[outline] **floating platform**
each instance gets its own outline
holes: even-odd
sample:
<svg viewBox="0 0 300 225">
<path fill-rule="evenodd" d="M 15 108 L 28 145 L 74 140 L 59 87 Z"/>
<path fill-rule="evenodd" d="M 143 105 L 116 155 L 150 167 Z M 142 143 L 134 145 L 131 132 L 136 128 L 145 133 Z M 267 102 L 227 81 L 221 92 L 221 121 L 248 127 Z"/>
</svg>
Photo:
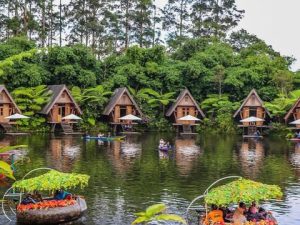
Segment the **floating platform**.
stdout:
<svg viewBox="0 0 300 225">
<path fill-rule="evenodd" d="M 123 132 L 119 132 L 122 134 L 142 134 L 139 132 L 134 132 L 127 131 Z"/>
<path fill-rule="evenodd" d="M 7 134 L 5 135 L 16 136 L 23 136 L 21 135 L 25 136 L 23 135 L 28 135 L 31 133 L 19 132 L 9 132 L 4 134 Z"/>
<path fill-rule="evenodd" d="M 76 203 L 75 205 L 45 209 L 41 209 L 29 210 L 22 212 L 17 211 L 16 215 L 18 223 L 25 224 L 57 224 L 71 221 L 79 219 L 87 209 L 87 206 L 85 200 L 81 198 L 77 198 Z"/>
<path fill-rule="evenodd" d="M 70 133 L 62 132 L 62 134 L 67 135 L 81 135 L 84 133 L 82 132 L 74 132 Z"/>
<path fill-rule="evenodd" d="M 243 135 L 243 138 L 254 138 L 259 139 L 263 138 L 263 136 L 251 135 Z"/>
<path fill-rule="evenodd" d="M 289 141 L 296 142 L 300 142 L 300 138 L 293 138 L 288 140 L 291 140 Z"/>
<path fill-rule="evenodd" d="M 197 135 L 199 133 L 192 133 L 194 132 L 186 133 L 182 133 L 184 132 L 180 133 L 180 135 Z"/>
</svg>

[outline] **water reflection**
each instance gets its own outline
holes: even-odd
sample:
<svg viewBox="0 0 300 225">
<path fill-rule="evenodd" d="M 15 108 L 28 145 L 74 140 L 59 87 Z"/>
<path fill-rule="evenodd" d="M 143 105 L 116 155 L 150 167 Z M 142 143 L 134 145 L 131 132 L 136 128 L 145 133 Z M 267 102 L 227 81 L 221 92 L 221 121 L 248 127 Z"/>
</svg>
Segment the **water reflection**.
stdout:
<svg viewBox="0 0 300 225">
<path fill-rule="evenodd" d="M 246 176 L 251 178 L 253 179 L 257 178 L 259 170 L 260 170 L 263 165 L 263 161 L 265 152 L 264 147 L 262 141 L 254 139 L 244 139 L 241 145 L 239 153 L 239 156 L 241 168 L 243 172 Z"/>
<path fill-rule="evenodd" d="M 50 166 L 55 169 L 67 172 L 72 171 L 73 166 L 75 162 L 79 160 L 80 156 L 81 147 L 77 144 L 76 139 L 75 139 L 71 137 L 66 137 L 62 138 L 52 138 L 50 139 L 49 148 L 50 151 L 47 152 L 47 161 Z"/>
<path fill-rule="evenodd" d="M 195 139 L 187 138 L 185 139 L 176 139 L 175 142 L 175 155 L 177 168 L 180 174 L 183 175 L 189 175 L 191 171 L 196 164 L 197 163 L 197 159 L 201 153 L 201 149 L 200 148 L 196 143 Z"/>
<path fill-rule="evenodd" d="M 300 143 L 296 143 L 294 149 L 295 150 L 291 153 L 290 158 L 290 160 L 292 164 L 295 168 L 297 177 L 300 178 Z"/>
<path fill-rule="evenodd" d="M 128 136 L 125 141 L 120 141 L 108 142 L 108 144 L 110 151 L 107 152 L 109 158 L 113 166 L 118 174 L 124 174 L 129 171 L 132 166 L 135 162 L 135 161 L 141 157 L 142 147 L 141 143 L 136 141 L 138 140 L 134 137 L 132 137 Z"/>
<path fill-rule="evenodd" d="M 134 218 L 134 212 L 142 211 L 149 205 L 159 202 L 166 202 L 170 213 L 183 214 L 187 206 L 192 199 L 202 193 L 215 180 L 228 175 L 240 175 L 249 177 L 262 182 L 279 185 L 284 189 L 285 197 L 280 203 L 266 204 L 265 208 L 273 210 L 281 224 L 300 224 L 297 216 L 300 199 L 299 183 L 300 171 L 300 146 L 287 145 L 285 141 L 280 140 L 265 139 L 261 141 L 249 140 L 239 141 L 238 137 L 226 136 L 214 136 L 208 135 L 199 137 L 200 147 L 195 138 L 182 138 L 173 137 L 169 134 L 146 134 L 139 136 L 128 136 L 124 142 L 104 142 L 100 143 L 94 140 L 84 142 L 80 137 L 73 136 L 53 137 L 33 135 L 28 137 L 12 138 L 12 140 L 2 139 L 7 144 L 29 144 L 29 155 L 33 163 L 19 163 L 16 177 L 19 178 L 32 169 L 39 167 L 51 167 L 59 170 L 85 173 L 91 176 L 89 186 L 83 190 L 78 190 L 78 194 L 85 195 L 88 205 L 88 211 L 83 224 L 108 224 L 121 225 L 130 224 Z M 160 138 L 167 140 L 174 146 L 174 151 L 167 153 L 157 151 L 157 144 Z M 4 224 L 7 220 L 0 215 L 0 224 Z M 5 188 L 0 187 L 0 192 L 4 194 Z"/>
</svg>

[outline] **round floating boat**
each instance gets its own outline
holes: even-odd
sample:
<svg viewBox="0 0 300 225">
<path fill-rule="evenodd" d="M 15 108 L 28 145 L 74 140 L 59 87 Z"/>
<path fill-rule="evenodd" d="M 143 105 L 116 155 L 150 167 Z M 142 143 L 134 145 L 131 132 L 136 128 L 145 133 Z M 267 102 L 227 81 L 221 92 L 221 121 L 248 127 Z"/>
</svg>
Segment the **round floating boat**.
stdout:
<svg viewBox="0 0 300 225">
<path fill-rule="evenodd" d="M 76 202 L 75 204 L 67 206 L 61 207 L 52 208 L 44 209 L 37 209 L 22 211 L 17 211 L 16 215 L 17 217 L 17 222 L 21 224 L 57 224 L 72 221 L 80 218 L 87 209 L 87 206 L 85 201 L 83 198 L 77 197 Z"/>
</svg>

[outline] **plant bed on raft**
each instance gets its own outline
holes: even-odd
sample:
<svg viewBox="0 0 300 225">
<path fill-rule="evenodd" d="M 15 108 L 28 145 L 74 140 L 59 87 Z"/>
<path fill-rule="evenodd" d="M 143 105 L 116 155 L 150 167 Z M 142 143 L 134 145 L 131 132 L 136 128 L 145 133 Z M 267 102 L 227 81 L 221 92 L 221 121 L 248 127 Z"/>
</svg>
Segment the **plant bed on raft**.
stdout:
<svg viewBox="0 0 300 225">
<path fill-rule="evenodd" d="M 52 208 L 64 207 L 69 206 L 76 204 L 76 200 L 70 199 L 72 200 L 49 200 L 41 202 L 36 203 L 24 204 L 19 204 L 17 207 L 17 211 L 22 212 L 30 210 L 44 209 L 45 210 Z"/>
</svg>

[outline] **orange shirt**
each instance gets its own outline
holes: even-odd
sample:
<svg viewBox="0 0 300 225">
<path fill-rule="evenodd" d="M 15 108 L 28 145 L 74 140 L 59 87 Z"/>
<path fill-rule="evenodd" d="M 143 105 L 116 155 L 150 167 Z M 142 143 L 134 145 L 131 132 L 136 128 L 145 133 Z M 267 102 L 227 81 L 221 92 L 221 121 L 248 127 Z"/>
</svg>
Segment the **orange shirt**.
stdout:
<svg viewBox="0 0 300 225">
<path fill-rule="evenodd" d="M 220 210 L 214 210 L 210 212 L 209 211 L 207 218 L 205 220 L 205 224 L 209 224 L 209 221 L 216 222 L 224 222 L 223 216 L 223 212 Z"/>
</svg>

